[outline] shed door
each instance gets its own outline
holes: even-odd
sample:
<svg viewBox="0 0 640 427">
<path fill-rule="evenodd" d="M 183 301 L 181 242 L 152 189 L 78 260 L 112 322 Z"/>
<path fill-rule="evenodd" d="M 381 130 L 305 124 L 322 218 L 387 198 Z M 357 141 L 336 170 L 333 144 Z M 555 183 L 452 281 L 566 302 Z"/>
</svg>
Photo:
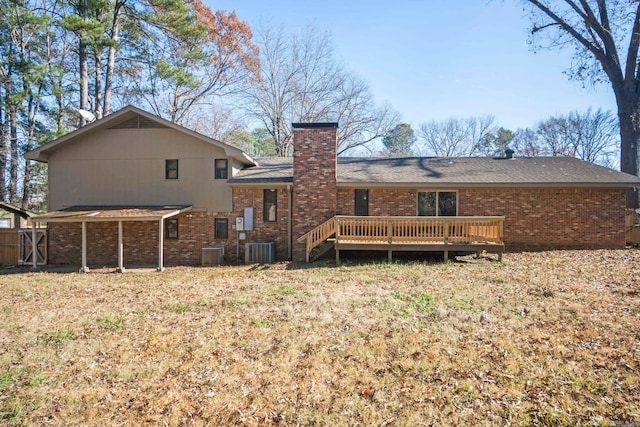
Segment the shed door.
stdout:
<svg viewBox="0 0 640 427">
<path fill-rule="evenodd" d="M 368 189 L 355 189 L 355 216 L 368 216 Z"/>
</svg>

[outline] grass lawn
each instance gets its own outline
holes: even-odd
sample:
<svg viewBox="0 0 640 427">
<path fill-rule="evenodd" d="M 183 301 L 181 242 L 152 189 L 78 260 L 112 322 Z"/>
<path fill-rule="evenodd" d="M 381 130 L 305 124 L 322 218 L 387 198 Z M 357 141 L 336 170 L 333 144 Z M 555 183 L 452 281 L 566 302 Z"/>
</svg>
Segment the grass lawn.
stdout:
<svg viewBox="0 0 640 427">
<path fill-rule="evenodd" d="M 640 250 L 618 251 L 570 251 L 506 254 L 502 264 L 485 259 L 448 263 L 348 264 L 337 268 L 330 264 L 243 266 L 208 268 L 171 268 L 163 273 L 32 273 L 0 275 L 0 424 L 15 425 L 382 425 L 405 426 L 440 425 L 636 425 L 640 418 Z"/>
</svg>

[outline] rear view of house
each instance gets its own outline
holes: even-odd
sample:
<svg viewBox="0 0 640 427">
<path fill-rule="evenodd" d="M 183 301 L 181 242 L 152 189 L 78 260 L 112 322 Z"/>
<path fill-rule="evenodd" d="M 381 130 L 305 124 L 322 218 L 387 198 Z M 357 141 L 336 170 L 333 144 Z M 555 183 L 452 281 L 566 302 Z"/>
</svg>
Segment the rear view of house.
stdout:
<svg viewBox="0 0 640 427">
<path fill-rule="evenodd" d="M 639 178 L 572 158 L 382 158 L 337 158 L 336 153 L 337 123 L 294 124 L 294 158 L 253 159 L 238 149 L 186 129 L 130 106 L 26 154 L 27 158 L 49 164 L 49 212 L 35 218 L 49 223 L 49 263 L 81 265 L 113 265 L 123 269 L 125 264 L 189 265 L 200 264 L 209 247 L 219 248 L 227 261 L 305 260 L 322 246 L 342 250 L 374 249 L 379 250 L 458 250 L 474 242 L 482 250 L 509 250 L 579 248 L 622 248 L 625 244 L 625 189 L 640 187 Z"/>
</svg>

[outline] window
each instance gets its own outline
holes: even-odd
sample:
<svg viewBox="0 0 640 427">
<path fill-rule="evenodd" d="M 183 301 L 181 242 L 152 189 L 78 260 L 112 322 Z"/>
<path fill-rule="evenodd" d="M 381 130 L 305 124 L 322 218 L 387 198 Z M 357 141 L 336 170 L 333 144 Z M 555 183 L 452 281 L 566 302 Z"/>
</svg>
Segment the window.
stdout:
<svg viewBox="0 0 640 427">
<path fill-rule="evenodd" d="M 165 178 L 168 179 L 178 179 L 178 160 L 176 159 L 167 159 L 165 162 Z"/>
<path fill-rule="evenodd" d="M 165 239 L 178 239 L 178 219 L 173 218 L 175 219 L 165 219 L 164 226 L 164 231 Z"/>
<path fill-rule="evenodd" d="M 215 229 L 214 234 L 215 239 L 228 239 L 228 219 L 224 218 L 218 218 L 214 220 L 215 225 Z"/>
<path fill-rule="evenodd" d="M 355 189 L 355 216 L 368 216 L 368 189 Z"/>
<path fill-rule="evenodd" d="M 227 179 L 228 177 L 228 163 L 227 159 L 215 159 L 215 179 Z"/>
<path fill-rule="evenodd" d="M 11 228 L 11 219 L 9 218 L 0 218 L 0 228 Z"/>
<path fill-rule="evenodd" d="M 264 222 L 275 222 L 277 217 L 277 190 L 273 189 L 264 189 L 264 197 L 263 216 Z"/>
<path fill-rule="evenodd" d="M 418 192 L 418 216 L 457 216 L 457 192 L 439 192 L 433 191 L 431 192 Z"/>
</svg>

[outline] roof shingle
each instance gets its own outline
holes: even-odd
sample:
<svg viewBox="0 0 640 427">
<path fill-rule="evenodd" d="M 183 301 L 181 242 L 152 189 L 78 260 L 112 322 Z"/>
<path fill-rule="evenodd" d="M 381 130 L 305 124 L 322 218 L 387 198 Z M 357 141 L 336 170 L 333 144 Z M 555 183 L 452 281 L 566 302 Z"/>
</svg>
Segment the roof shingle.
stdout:
<svg viewBox="0 0 640 427">
<path fill-rule="evenodd" d="M 479 157 L 435 158 L 423 157 L 391 158 L 346 158 L 338 158 L 338 185 L 403 186 L 430 185 L 442 187 L 481 186 L 558 186 L 633 187 L 640 186 L 640 178 L 571 157 L 527 157 L 501 158 Z M 258 161 L 259 166 L 246 168 L 228 181 L 233 184 L 290 183 L 293 179 L 293 158 L 265 158 Z"/>
</svg>

